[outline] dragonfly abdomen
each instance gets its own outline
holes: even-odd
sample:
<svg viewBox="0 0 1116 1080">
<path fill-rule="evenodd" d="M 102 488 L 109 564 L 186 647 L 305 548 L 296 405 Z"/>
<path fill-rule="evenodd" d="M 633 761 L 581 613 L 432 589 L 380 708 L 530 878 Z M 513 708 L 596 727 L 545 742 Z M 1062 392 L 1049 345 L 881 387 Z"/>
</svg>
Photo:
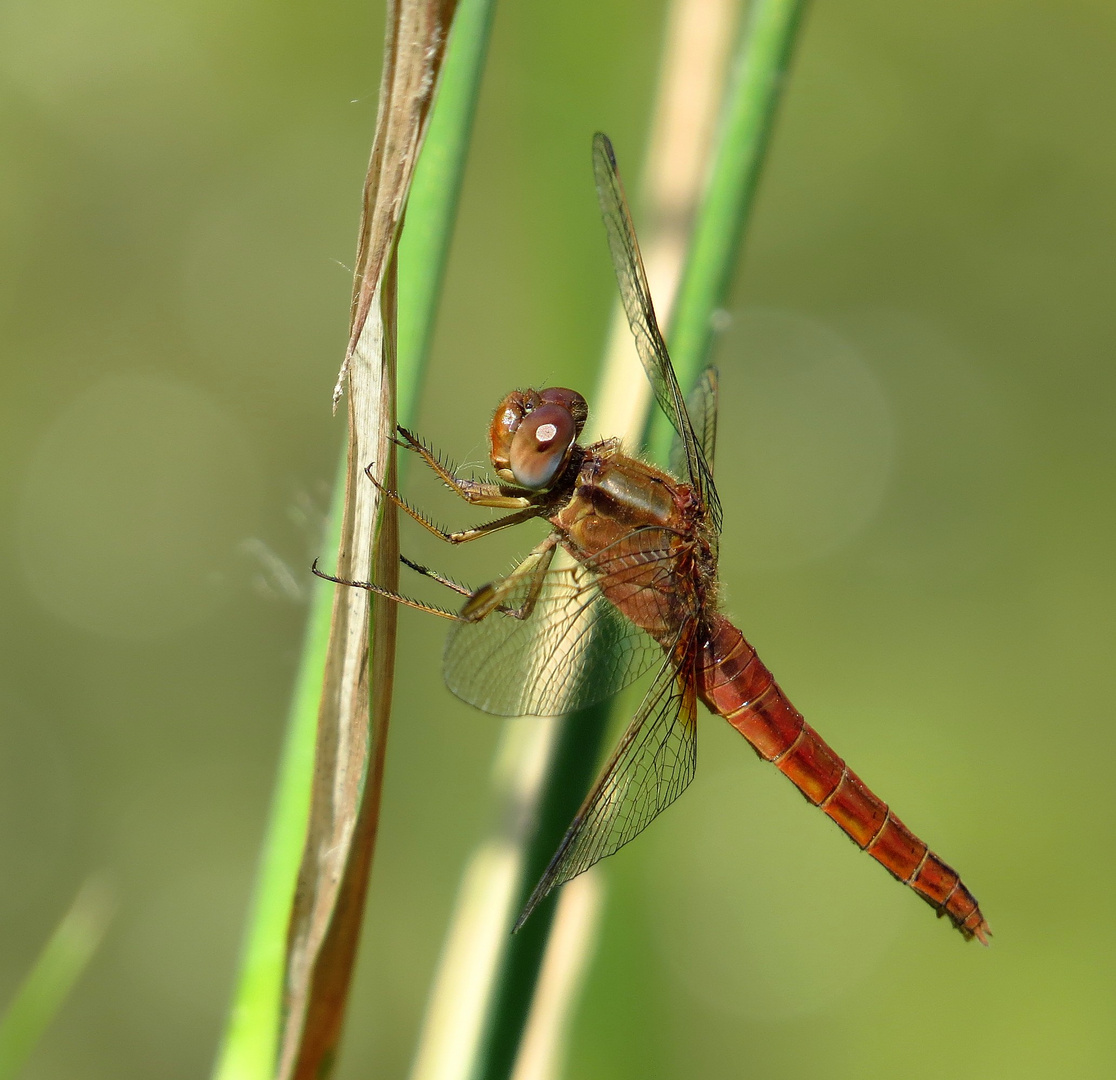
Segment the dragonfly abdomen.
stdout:
<svg viewBox="0 0 1116 1080">
<path fill-rule="evenodd" d="M 943 915 L 947 915 L 967 940 L 975 936 L 985 945 L 990 931 L 974 897 L 961 882 L 959 876 L 893 815 L 886 803 L 872 792 L 794 708 L 742 634 L 723 616 L 714 616 L 699 665 L 699 693 L 706 706 L 725 719 L 744 736 L 762 758 L 776 765 L 811 803 L 822 809 L 853 841 Z"/>
</svg>

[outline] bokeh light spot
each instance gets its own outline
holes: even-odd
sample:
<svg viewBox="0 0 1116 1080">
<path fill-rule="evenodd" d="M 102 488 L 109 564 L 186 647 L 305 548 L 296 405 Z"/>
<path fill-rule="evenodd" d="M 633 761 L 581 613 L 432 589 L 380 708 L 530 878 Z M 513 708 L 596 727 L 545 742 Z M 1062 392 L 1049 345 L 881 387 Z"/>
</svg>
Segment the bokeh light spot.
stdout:
<svg viewBox="0 0 1116 1080">
<path fill-rule="evenodd" d="M 27 465 L 19 514 L 18 543 L 27 584 L 43 607 L 68 624 L 94 635 L 142 640 L 170 633 L 206 617 L 221 600 L 221 566 L 230 562 L 236 542 L 253 528 L 256 482 L 252 451 L 236 424 L 213 400 L 184 385 L 156 375 L 108 376 L 72 401 L 43 433 Z"/>
</svg>

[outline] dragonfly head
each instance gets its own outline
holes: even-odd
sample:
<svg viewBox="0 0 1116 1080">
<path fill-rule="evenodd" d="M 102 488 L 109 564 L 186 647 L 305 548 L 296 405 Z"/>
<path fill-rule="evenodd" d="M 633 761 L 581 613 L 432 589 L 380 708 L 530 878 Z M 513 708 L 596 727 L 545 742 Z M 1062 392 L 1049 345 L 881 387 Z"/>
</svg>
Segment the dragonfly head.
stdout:
<svg viewBox="0 0 1116 1080">
<path fill-rule="evenodd" d="M 540 390 L 515 390 L 502 400 L 495 413 L 490 430 L 491 459 L 496 473 L 503 481 L 531 490 L 543 490 L 552 484 L 562 473 L 587 417 L 588 409 L 584 398 L 574 391 L 557 387 Z"/>
</svg>

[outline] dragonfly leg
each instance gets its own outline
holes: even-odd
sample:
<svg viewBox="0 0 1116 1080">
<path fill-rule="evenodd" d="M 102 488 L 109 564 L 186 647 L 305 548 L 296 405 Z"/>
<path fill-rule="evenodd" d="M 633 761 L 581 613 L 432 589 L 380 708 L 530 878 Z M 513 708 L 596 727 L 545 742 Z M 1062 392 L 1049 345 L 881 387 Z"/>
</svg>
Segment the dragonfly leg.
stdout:
<svg viewBox="0 0 1116 1080">
<path fill-rule="evenodd" d="M 401 438 L 396 440 L 398 446 L 416 452 L 426 464 L 446 485 L 463 499 L 474 505 L 508 509 L 517 509 L 532 506 L 532 499 L 525 496 L 510 495 L 499 485 L 457 478 L 415 434 L 400 426 L 397 430 Z"/>
<path fill-rule="evenodd" d="M 467 597 L 472 596 L 474 591 L 449 577 L 413 561 L 401 554 L 399 559 L 402 563 L 418 573 L 431 579 L 461 595 Z"/>
<path fill-rule="evenodd" d="M 372 582 L 358 581 L 339 577 L 328 574 L 318 569 L 317 560 L 315 560 L 311 568 L 313 573 L 320 578 L 337 584 L 360 588 L 403 605 L 454 621 L 459 621 L 459 615 L 430 604 L 410 598 L 386 589 Z"/>
<path fill-rule="evenodd" d="M 545 539 L 524 558 L 512 573 L 494 583 L 488 583 L 475 591 L 462 607 L 459 617 L 462 621 L 476 622 L 495 611 L 521 619 L 529 617 L 537 601 L 556 549 L 558 537 L 554 533 Z M 507 602 L 517 592 L 524 598 L 514 605 Z M 519 591 L 526 587 L 525 596 Z"/>
<path fill-rule="evenodd" d="M 440 528 L 428 517 L 396 492 L 382 485 L 372 474 L 372 464 L 365 471 L 369 478 L 382 494 L 427 530 L 441 539 L 453 544 L 463 543 L 507 527 L 519 524 L 538 516 L 545 512 L 544 508 L 531 505 L 527 499 L 518 500 L 513 504 L 521 508 L 516 512 L 472 528 L 463 530 L 447 531 Z"/>
</svg>

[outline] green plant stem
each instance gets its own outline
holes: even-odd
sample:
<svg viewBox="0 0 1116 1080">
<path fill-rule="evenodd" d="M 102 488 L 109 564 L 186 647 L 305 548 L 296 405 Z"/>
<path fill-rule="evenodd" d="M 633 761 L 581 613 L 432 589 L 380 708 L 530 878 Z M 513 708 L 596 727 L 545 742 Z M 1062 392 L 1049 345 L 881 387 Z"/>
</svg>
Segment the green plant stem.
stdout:
<svg viewBox="0 0 1116 1080">
<path fill-rule="evenodd" d="M 214 1072 L 215 1080 L 264 1080 L 272 1074 L 279 1028 L 282 983 L 289 914 L 305 837 L 310 798 L 317 718 L 335 586 L 314 580 L 309 617 L 246 934 L 243 955 L 226 1030 Z M 486 51 L 494 0 L 461 0 L 451 33 L 437 97 L 412 186 L 399 254 L 398 416 L 407 424 L 416 410 L 440 292 Z M 343 450 L 334 490 L 327 537 L 323 537 L 323 550 L 338 550 L 347 467 Z"/>
<path fill-rule="evenodd" d="M 592 782 L 611 711 L 608 701 L 564 717 L 556 737 L 547 780 L 537 812 L 537 821 L 523 858 L 524 873 L 513 915 L 518 915 L 553 854 L 558 840 L 564 833 L 584 794 Z M 543 902 L 517 934 L 510 940 L 491 1003 L 490 1026 L 481 1051 L 475 1077 L 509 1077 L 514 1068 L 555 915 L 556 895 Z"/>
<path fill-rule="evenodd" d="M 308 620 L 259 868 L 238 980 L 214 1074 L 216 1080 L 264 1080 L 272 1075 L 278 1035 L 288 920 L 305 837 L 310 800 L 318 708 L 334 597 L 327 583 L 314 579 Z M 341 515 L 346 462 L 342 459 L 340 469 L 340 500 L 335 492 L 325 543 L 326 550 L 335 550 L 340 541 Z"/>
<path fill-rule="evenodd" d="M 721 115 L 713 167 L 694 233 L 667 336 L 672 359 L 681 387 L 690 388 L 708 362 L 713 343 L 715 313 L 725 304 L 750 214 L 796 34 L 806 0 L 754 0 L 735 63 L 732 81 Z M 665 463 L 674 434 L 665 416 L 657 412 L 650 418 L 646 443 L 653 458 Z"/>
<path fill-rule="evenodd" d="M 459 0 L 445 57 L 438 94 L 411 188 L 406 219 L 399 247 L 398 371 L 397 414 L 403 425 L 413 422 L 417 408 L 417 396 L 428 356 L 458 202 L 496 0 Z"/>
<path fill-rule="evenodd" d="M 107 884 L 93 878 L 82 887 L 72 905 L 50 937 L 0 1020 L 0 1080 L 13 1080 L 22 1070 L 31 1052 L 67 998 L 72 988 L 96 951 L 111 917 L 113 903 Z"/>
</svg>

